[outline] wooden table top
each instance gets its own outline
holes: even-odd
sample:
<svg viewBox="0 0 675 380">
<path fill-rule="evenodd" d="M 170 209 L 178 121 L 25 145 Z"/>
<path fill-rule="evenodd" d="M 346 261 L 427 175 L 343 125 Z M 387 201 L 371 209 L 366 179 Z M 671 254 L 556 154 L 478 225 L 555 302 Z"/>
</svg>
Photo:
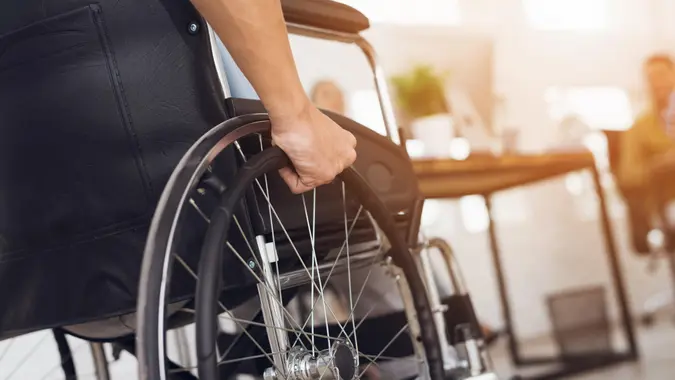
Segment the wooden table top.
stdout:
<svg viewBox="0 0 675 380">
<path fill-rule="evenodd" d="M 589 151 L 578 151 L 576 152 L 561 152 L 541 154 L 506 155 L 501 157 L 471 158 L 462 161 L 447 159 L 433 159 L 413 160 L 413 166 L 420 182 L 420 187 L 424 195 L 428 198 L 455 198 L 475 194 L 487 194 L 548 179 L 571 172 L 592 168 L 594 164 L 594 157 Z"/>
</svg>

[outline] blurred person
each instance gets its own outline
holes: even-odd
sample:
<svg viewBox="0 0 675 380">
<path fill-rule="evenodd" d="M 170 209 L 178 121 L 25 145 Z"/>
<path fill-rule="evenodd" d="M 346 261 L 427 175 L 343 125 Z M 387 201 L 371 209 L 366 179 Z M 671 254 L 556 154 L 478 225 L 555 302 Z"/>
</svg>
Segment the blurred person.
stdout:
<svg viewBox="0 0 675 380">
<path fill-rule="evenodd" d="M 346 110 L 343 90 L 331 80 L 321 80 L 314 85 L 310 93 L 310 98 L 316 107 L 343 115 L 344 115 Z"/>
<path fill-rule="evenodd" d="M 648 223 L 658 208 L 666 206 L 662 202 L 675 199 L 675 181 L 665 181 L 662 173 L 670 171 L 675 167 L 675 119 L 672 111 L 675 104 L 670 104 L 675 90 L 675 63 L 669 55 L 657 54 L 650 57 L 643 63 L 643 72 L 650 97 L 650 104 L 636 119 L 631 128 L 623 134 L 621 144 L 621 157 L 618 170 L 618 183 L 624 194 L 630 209 L 637 210 L 645 215 L 637 215 Z M 669 215 L 671 221 L 669 230 L 673 231 L 673 218 Z M 650 231 L 640 231 L 636 235 L 645 235 Z"/>
</svg>

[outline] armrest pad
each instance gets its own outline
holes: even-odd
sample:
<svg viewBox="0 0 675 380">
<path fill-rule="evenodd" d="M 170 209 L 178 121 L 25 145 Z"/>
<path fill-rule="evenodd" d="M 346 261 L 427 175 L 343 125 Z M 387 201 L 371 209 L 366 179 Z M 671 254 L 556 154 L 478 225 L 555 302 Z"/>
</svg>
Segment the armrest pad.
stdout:
<svg viewBox="0 0 675 380">
<path fill-rule="evenodd" d="M 360 12 L 353 8 L 344 4 L 329 0 L 281 0 L 284 15 L 287 22 L 292 23 L 335 31 L 349 33 L 358 33 L 370 27 L 368 18 Z"/>
</svg>

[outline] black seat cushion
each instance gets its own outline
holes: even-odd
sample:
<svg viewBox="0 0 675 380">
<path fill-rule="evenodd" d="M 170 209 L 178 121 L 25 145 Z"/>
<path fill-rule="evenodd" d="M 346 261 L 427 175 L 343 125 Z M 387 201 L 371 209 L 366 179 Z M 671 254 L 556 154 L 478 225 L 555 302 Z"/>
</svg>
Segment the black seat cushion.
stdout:
<svg viewBox="0 0 675 380">
<path fill-rule="evenodd" d="M 370 25 L 367 17 L 355 9 L 343 4 L 328 0 L 282 0 L 282 5 L 285 18 L 287 22 L 336 31 L 350 33 L 357 33 L 362 31 L 368 29 Z"/>
</svg>

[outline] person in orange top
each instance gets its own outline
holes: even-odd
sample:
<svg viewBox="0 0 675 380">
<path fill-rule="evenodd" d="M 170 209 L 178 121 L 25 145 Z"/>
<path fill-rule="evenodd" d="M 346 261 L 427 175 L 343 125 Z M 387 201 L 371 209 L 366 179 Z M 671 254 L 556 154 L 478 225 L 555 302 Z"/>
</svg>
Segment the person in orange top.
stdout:
<svg viewBox="0 0 675 380">
<path fill-rule="evenodd" d="M 672 110 L 675 104 L 669 104 L 675 90 L 675 64 L 670 56 L 664 55 L 653 55 L 646 60 L 643 67 L 646 82 L 651 98 L 650 106 L 637 117 L 632 127 L 623 134 L 621 142 L 621 153 L 618 171 L 618 184 L 624 194 L 631 210 L 642 210 L 644 220 L 650 221 L 654 214 L 664 208 L 666 201 L 675 199 L 675 181 L 667 179 L 668 175 L 675 167 L 675 119 Z M 646 235 L 649 231 L 641 231 L 638 233 Z"/>
</svg>

